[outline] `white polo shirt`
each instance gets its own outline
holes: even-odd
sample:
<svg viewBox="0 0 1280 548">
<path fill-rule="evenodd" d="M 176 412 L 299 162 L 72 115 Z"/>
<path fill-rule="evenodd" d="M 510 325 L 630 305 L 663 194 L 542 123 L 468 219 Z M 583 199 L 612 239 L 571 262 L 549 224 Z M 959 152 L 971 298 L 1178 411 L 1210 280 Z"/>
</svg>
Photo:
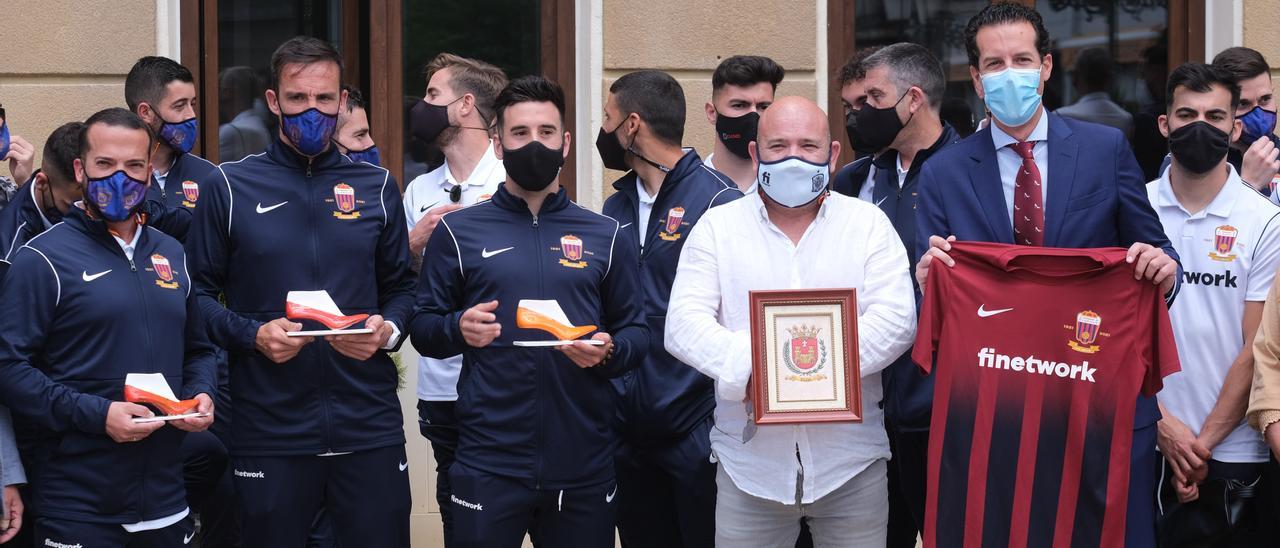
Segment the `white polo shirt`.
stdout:
<svg viewBox="0 0 1280 548">
<path fill-rule="evenodd" d="M 449 169 L 448 162 L 429 173 L 416 177 L 405 190 L 404 205 L 409 231 L 431 209 L 452 203 L 450 199 L 450 191 L 457 183 L 462 186 L 460 204 L 467 206 L 489 199 L 505 179 L 506 175 L 502 162 L 497 159 L 491 143 L 468 179 L 459 182 Z M 421 357 L 419 361 L 417 394 L 420 400 L 431 401 L 457 401 L 456 387 L 462 363 L 461 355 L 442 360 Z"/>
<path fill-rule="evenodd" d="M 1207 417 L 1217 401 L 1228 370 L 1245 345 L 1242 322 L 1246 301 L 1263 302 L 1272 284 L 1280 253 L 1280 208 L 1242 181 L 1229 164 L 1230 175 L 1223 188 L 1205 209 L 1190 215 L 1177 201 L 1168 178 L 1170 170 L 1147 186 L 1148 196 L 1181 260 L 1184 280 L 1169 313 L 1183 370 L 1165 378 L 1157 399 L 1174 415 L 1198 435 Z M 1249 428 L 1243 420 L 1213 451 L 1213 459 L 1224 462 L 1267 462 L 1269 450 L 1257 432 Z"/>
</svg>

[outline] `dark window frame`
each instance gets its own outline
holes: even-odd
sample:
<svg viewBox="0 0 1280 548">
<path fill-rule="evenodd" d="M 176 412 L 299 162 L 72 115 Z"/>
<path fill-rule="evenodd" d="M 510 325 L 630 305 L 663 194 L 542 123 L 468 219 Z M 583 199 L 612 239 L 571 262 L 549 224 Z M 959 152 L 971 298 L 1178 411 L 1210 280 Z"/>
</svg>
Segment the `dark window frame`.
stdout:
<svg viewBox="0 0 1280 548">
<path fill-rule="evenodd" d="M 827 45 L 828 53 L 827 66 L 828 78 L 827 87 L 828 91 L 827 110 L 832 132 L 842 143 L 841 165 L 853 160 L 852 150 L 842 129 L 844 125 L 843 107 L 840 96 L 840 87 L 836 82 L 836 77 L 844 63 L 857 48 L 854 14 L 855 0 L 827 0 L 827 16 L 828 26 Z M 1206 0 L 1168 0 L 1169 49 L 1167 70 L 1171 72 L 1176 67 L 1185 62 L 1204 62 L 1205 32 L 1203 25 Z M 1035 7 L 1035 0 L 1016 0 L 1030 7 Z"/>
<path fill-rule="evenodd" d="M 341 0 L 343 42 L 357 46 L 343 48 L 344 81 L 364 89 L 370 104 L 369 114 L 372 134 L 382 154 L 382 160 L 403 188 L 404 126 L 401 98 L 403 94 L 402 41 L 402 0 Z M 218 158 L 218 0 L 180 0 L 181 55 L 183 64 L 197 76 L 199 90 L 197 106 L 200 123 L 200 137 L 194 152 L 211 159 Z M 544 0 L 541 4 L 540 62 L 543 75 L 560 83 L 566 94 L 566 130 L 572 131 L 576 118 L 575 52 L 576 22 L 574 0 Z M 570 196 L 576 198 L 576 162 L 566 162 L 560 180 Z"/>
</svg>

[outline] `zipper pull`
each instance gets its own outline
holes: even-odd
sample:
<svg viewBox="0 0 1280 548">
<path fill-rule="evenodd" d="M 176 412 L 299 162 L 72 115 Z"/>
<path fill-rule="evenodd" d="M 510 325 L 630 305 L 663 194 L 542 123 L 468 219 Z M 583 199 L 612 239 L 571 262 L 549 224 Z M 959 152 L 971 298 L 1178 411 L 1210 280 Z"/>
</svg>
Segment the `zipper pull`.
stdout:
<svg viewBox="0 0 1280 548">
<path fill-rule="evenodd" d="M 533 221 L 532 226 L 536 229 L 539 225 L 538 221 L 538 217 L 537 215 L 533 215 Z"/>
<path fill-rule="evenodd" d="M 131 272 L 137 272 L 136 266 L 133 260 L 132 259 L 128 259 L 129 264 L 130 266 Z"/>
</svg>

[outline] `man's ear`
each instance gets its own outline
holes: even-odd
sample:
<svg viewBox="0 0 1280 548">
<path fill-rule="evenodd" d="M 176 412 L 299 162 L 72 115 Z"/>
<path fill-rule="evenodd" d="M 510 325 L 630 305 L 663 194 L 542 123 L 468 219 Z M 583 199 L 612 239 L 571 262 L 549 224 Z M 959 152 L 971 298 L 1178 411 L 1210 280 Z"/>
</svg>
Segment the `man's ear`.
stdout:
<svg viewBox="0 0 1280 548">
<path fill-rule="evenodd" d="M 35 184 L 35 189 L 37 193 L 42 193 L 50 188 L 49 184 L 48 177 L 43 171 L 38 171 L 33 177 L 33 184 Z"/>
<path fill-rule="evenodd" d="M 565 130 L 563 138 L 563 150 L 562 152 L 563 156 L 567 161 L 570 156 L 570 152 L 572 139 L 571 133 Z"/>
<path fill-rule="evenodd" d="M 831 153 L 829 161 L 829 167 L 832 173 L 835 173 L 840 168 L 838 167 L 841 150 L 841 142 L 837 139 L 832 141 L 831 146 Z"/>
<path fill-rule="evenodd" d="M 149 103 L 144 102 L 139 103 L 135 113 L 149 126 L 154 126 L 155 124 L 157 115 L 154 108 Z"/>
<path fill-rule="evenodd" d="M 496 159 L 500 161 L 503 159 L 503 146 L 501 142 L 501 135 L 496 133 L 495 133 L 491 141 L 491 145 L 494 151 Z"/>
<path fill-rule="evenodd" d="M 1159 132 L 1166 138 L 1168 137 L 1171 131 L 1170 131 L 1168 123 L 1168 118 L 1167 114 L 1160 114 L 1157 119 L 1157 124 Z M 1238 126 L 1238 120 L 1237 123 Z"/>
<path fill-rule="evenodd" d="M 980 99 L 985 99 L 983 86 L 981 81 L 981 77 L 976 67 L 970 65 L 969 68 L 972 84 L 976 93 Z"/>
<path fill-rule="evenodd" d="M 1233 121 L 1233 127 L 1230 133 L 1229 142 L 1235 142 L 1241 138 L 1243 130 L 1243 124 L 1240 119 L 1236 118 Z"/>
<path fill-rule="evenodd" d="M 274 89 L 267 89 L 264 94 L 269 111 L 278 116 L 281 115 L 281 110 L 278 101 L 278 97 Z"/>
<path fill-rule="evenodd" d="M 88 174 L 84 172 L 84 160 L 78 159 L 79 158 L 72 160 L 72 168 L 73 172 L 76 172 L 76 183 L 88 184 Z"/>
<path fill-rule="evenodd" d="M 707 119 L 714 126 L 716 122 L 717 118 L 717 113 L 715 108 L 712 102 L 707 102 L 704 107 Z"/>
</svg>

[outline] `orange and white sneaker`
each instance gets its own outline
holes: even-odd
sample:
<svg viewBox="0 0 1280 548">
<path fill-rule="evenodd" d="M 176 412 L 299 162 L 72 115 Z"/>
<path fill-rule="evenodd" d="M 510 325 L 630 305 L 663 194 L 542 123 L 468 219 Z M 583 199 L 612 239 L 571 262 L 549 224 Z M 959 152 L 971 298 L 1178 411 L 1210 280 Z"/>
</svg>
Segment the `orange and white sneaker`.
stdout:
<svg viewBox="0 0 1280 548">
<path fill-rule="evenodd" d="M 561 340 L 572 341 L 596 330 L 596 325 L 575 326 L 570 322 L 556 300 L 535 300 L 523 299 L 518 302 L 517 317 L 517 327 L 525 329 L 538 329 L 549 333 Z"/>
<path fill-rule="evenodd" d="M 184 400 L 178 400 L 163 375 L 158 373 L 148 374 L 129 373 L 126 377 L 124 392 L 125 401 L 149 405 L 157 409 L 164 415 L 181 415 L 194 412 L 198 405 L 198 401 L 194 399 Z"/>
<path fill-rule="evenodd" d="M 313 321 L 333 330 L 344 329 L 368 319 L 369 314 L 343 315 L 327 292 L 323 290 L 318 291 L 290 291 L 287 296 L 286 303 L 286 317 L 291 320 L 299 321 L 304 320 Z"/>
</svg>

